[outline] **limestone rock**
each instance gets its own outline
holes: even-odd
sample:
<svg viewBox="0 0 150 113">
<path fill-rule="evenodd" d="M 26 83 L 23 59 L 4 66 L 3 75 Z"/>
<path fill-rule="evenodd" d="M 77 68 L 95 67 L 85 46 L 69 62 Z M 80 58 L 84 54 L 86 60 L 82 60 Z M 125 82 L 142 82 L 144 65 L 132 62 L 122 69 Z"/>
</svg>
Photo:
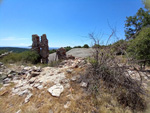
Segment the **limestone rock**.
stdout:
<svg viewBox="0 0 150 113">
<path fill-rule="evenodd" d="M 63 86 L 59 84 L 58 84 L 56 85 L 55 85 L 49 88 L 48 91 L 52 96 L 59 97 L 64 90 Z"/>
<path fill-rule="evenodd" d="M 64 106 L 65 109 L 69 108 L 69 107 L 71 104 L 70 100 L 69 102 L 68 100 L 67 102 Z"/>
<path fill-rule="evenodd" d="M 54 113 L 50 108 L 49 113 Z"/>
<path fill-rule="evenodd" d="M 86 88 L 88 84 L 85 82 L 81 82 L 80 86 L 84 88 Z"/>
<path fill-rule="evenodd" d="M 29 99 L 34 95 L 31 93 L 28 95 L 27 96 L 25 99 L 25 103 L 29 102 Z"/>
<path fill-rule="evenodd" d="M 80 75 L 76 75 L 78 76 L 73 76 L 71 79 L 71 81 L 75 81 L 80 78 Z"/>
<path fill-rule="evenodd" d="M 31 77 L 35 77 L 39 75 L 41 73 L 32 71 L 31 73 Z"/>
</svg>

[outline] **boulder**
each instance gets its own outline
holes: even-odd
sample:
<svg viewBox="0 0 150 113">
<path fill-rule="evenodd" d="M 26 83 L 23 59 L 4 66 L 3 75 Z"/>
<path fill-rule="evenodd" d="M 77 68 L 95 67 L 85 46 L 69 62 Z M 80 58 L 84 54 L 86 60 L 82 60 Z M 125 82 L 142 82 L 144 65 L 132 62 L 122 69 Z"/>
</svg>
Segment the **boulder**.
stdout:
<svg viewBox="0 0 150 113">
<path fill-rule="evenodd" d="M 59 84 L 57 84 L 53 86 L 48 89 L 48 91 L 52 96 L 59 97 L 64 90 L 63 86 Z"/>
</svg>

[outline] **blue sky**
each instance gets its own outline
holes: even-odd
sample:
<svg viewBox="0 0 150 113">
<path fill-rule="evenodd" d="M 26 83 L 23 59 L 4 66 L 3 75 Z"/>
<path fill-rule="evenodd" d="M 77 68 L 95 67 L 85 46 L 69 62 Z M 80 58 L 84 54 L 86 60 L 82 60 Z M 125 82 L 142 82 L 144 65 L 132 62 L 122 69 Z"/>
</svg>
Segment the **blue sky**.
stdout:
<svg viewBox="0 0 150 113">
<path fill-rule="evenodd" d="M 0 46 L 19 46 L 17 47 L 26 46 L 30 46 L 32 43 L 32 34 L 38 34 L 40 37 L 42 34 L 46 34 L 49 41 L 49 47 L 55 47 L 72 46 L 88 44 L 91 45 L 92 41 L 88 38 L 88 34 L 93 32 L 99 37 L 102 44 L 106 44 L 105 43 L 111 33 L 111 30 L 108 24 L 109 23 L 112 27 L 116 27 L 116 34 L 120 39 L 124 38 L 124 24 L 127 16 L 132 16 L 136 13 L 139 8 L 144 7 L 141 0 L 3 0 L 0 4 Z M 112 41 L 116 40 L 113 37 Z"/>
</svg>

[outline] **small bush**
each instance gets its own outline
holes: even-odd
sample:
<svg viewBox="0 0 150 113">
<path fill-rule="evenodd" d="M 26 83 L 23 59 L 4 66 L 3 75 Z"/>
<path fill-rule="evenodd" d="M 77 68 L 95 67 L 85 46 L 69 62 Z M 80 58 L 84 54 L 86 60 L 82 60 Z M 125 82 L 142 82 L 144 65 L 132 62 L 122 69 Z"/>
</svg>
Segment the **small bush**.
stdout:
<svg viewBox="0 0 150 113">
<path fill-rule="evenodd" d="M 66 51 L 66 52 L 72 49 L 72 47 L 68 46 L 66 47 L 64 47 Z"/>
<path fill-rule="evenodd" d="M 89 48 L 89 46 L 90 45 L 86 44 L 82 47 L 85 48 Z"/>
<path fill-rule="evenodd" d="M 56 49 L 51 49 L 53 50 L 49 50 L 50 55 L 51 54 L 56 52 Z"/>
<path fill-rule="evenodd" d="M 83 48 L 80 46 L 75 46 L 72 48 Z"/>
<path fill-rule="evenodd" d="M 9 52 L 6 50 L 0 50 L 0 55 L 6 52 Z"/>
</svg>

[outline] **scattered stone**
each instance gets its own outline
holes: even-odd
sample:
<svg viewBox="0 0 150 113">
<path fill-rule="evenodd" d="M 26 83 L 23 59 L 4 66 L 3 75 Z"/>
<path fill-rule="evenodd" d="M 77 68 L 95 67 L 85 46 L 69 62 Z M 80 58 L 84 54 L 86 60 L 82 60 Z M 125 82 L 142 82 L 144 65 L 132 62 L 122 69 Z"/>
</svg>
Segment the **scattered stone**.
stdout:
<svg viewBox="0 0 150 113">
<path fill-rule="evenodd" d="M 54 113 L 50 108 L 49 113 Z"/>
<path fill-rule="evenodd" d="M 37 78 L 31 78 L 29 81 L 30 84 L 33 84 L 36 79 Z"/>
<path fill-rule="evenodd" d="M 86 88 L 88 84 L 85 82 L 81 82 L 80 86 L 84 88 Z"/>
<path fill-rule="evenodd" d="M 64 88 L 66 89 L 70 88 L 70 84 L 69 83 L 65 83 L 67 84 L 64 84 Z"/>
<path fill-rule="evenodd" d="M 37 83 L 33 85 L 36 89 L 39 85 L 40 87 L 40 83 Z"/>
<path fill-rule="evenodd" d="M 40 90 L 44 89 L 43 88 L 43 85 L 39 85 L 37 88 Z"/>
<path fill-rule="evenodd" d="M 24 69 L 22 69 L 28 71 L 32 69 L 31 67 L 24 67 Z"/>
<path fill-rule="evenodd" d="M 66 72 L 70 74 L 74 71 L 71 69 L 67 69 Z"/>
<path fill-rule="evenodd" d="M 65 109 L 69 108 L 69 107 L 71 104 L 70 100 L 69 102 L 68 100 L 67 102 L 64 106 Z"/>
<path fill-rule="evenodd" d="M 55 85 L 49 88 L 48 91 L 52 96 L 59 97 L 64 90 L 63 86 L 59 84 L 58 84 L 56 85 Z"/>
<path fill-rule="evenodd" d="M 41 73 L 39 72 L 33 72 L 32 70 L 31 75 L 31 77 L 35 77 L 39 75 Z"/>
<path fill-rule="evenodd" d="M 30 92 L 27 88 L 26 90 L 21 91 L 17 90 L 19 91 L 16 90 L 16 92 L 14 89 L 13 93 L 15 93 L 15 92 L 20 96 L 27 94 Z"/>
<path fill-rule="evenodd" d="M 2 61 L 1 63 L 0 61 L 0 66 L 3 65 Z"/>
<path fill-rule="evenodd" d="M 10 78 L 6 78 L 3 80 L 3 84 L 7 84 L 10 83 L 11 79 Z"/>
<path fill-rule="evenodd" d="M 17 113 L 21 113 L 21 109 L 16 112 Z"/>
<path fill-rule="evenodd" d="M 3 87 L 11 86 L 10 85 L 10 84 L 4 84 Z"/>
<path fill-rule="evenodd" d="M 29 99 L 34 95 L 31 93 L 28 95 L 27 96 L 25 99 L 25 103 L 29 102 Z"/>
<path fill-rule="evenodd" d="M 71 81 L 75 81 L 80 78 L 80 75 L 76 75 L 78 76 L 73 76 L 71 79 Z"/>
</svg>

